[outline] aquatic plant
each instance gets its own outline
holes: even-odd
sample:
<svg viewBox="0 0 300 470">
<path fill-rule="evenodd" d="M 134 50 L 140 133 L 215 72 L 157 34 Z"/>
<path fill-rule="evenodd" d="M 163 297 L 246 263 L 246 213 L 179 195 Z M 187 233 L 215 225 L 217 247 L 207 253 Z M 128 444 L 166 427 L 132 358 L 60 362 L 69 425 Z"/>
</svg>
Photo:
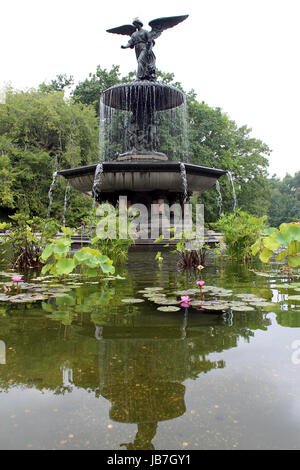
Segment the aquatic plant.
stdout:
<svg viewBox="0 0 300 470">
<path fill-rule="evenodd" d="M 81 275 L 85 277 L 97 277 L 103 274 L 114 274 L 115 270 L 112 260 L 95 248 L 85 247 L 73 254 L 70 253 L 71 246 L 72 242 L 71 237 L 74 233 L 74 230 L 63 226 L 62 231 L 64 235 L 63 237 L 52 239 L 51 243 L 47 245 L 41 255 L 41 261 L 48 262 L 42 269 L 42 275 L 49 273 L 54 276 L 61 277 L 69 275 L 79 266 Z"/>
<path fill-rule="evenodd" d="M 19 289 L 19 284 L 22 280 L 22 277 L 18 275 L 17 276 L 13 276 L 12 279 L 12 280 L 16 285 L 18 291 Z"/>
<path fill-rule="evenodd" d="M 53 219 L 46 220 L 36 217 L 29 219 L 27 214 L 17 214 L 10 216 L 13 222 L 1 224 L 1 228 L 7 230 L 3 236 L 3 245 L 4 249 L 3 253 L 7 255 L 12 254 L 12 265 L 22 271 L 29 269 L 41 268 L 43 264 L 41 260 L 41 254 L 45 245 L 50 238 L 55 235 L 59 227 L 59 223 Z"/>
<path fill-rule="evenodd" d="M 263 263 L 269 263 L 271 258 L 276 254 L 276 262 L 285 262 L 288 270 L 300 267 L 300 223 L 282 223 L 278 229 L 274 228 L 269 228 L 264 230 L 263 235 L 258 238 L 251 248 L 252 255 L 255 256 L 258 254 L 260 259 Z"/>
<path fill-rule="evenodd" d="M 202 298 L 202 288 L 205 284 L 205 281 L 201 280 L 202 281 L 197 281 L 196 283 L 199 288 L 200 292 L 200 298 Z"/>
<path fill-rule="evenodd" d="M 171 241 L 178 240 L 176 244 L 176 249 L 171 251 L 172 253 L 176 253 L 179 258 L 177 262 L 177 267 L 180 269 L 189 269 L 196 268 L 200 270 L 204 269 L 206 264 L 205 262 L 207 253 L 210 252 L 217 254 L 221 254 L 218 243 L 213 247 L 207 243 L 208 237 L 198 240 L 196 229 L 194 226 L 193 230 L 188 231 L 186 230 L 181 232 L 170 238 Z M 153 242 L 156 243 L 164 241 L 164 235 L 162 234 Z M 175 228 L 172 228 L 168 231 L 175 232 Z M 166 243 L 165 247 L 169 247 L 170 243 Z"/>
<path fill-rule="evenodd" d="M 266 221 L 267 217 L 265 216 L 258 218 L 246 212 L 237 209 L 236 213 L 223 215 L 218 222 L 212 225 L 220 230 L 224 235 L 224 241 L 226 245 L 226 251 L 229 258 L 247 261 L 251 259 L 251 247 L 266 227 Z"/>
<path fill-rule="evenodd" d="M 129 248 L 135 242 L 130 236 L 130 228 L 132 221 L 132 217 L 127 217 L 127 227 L 125 227 L 126 232 L 126 236 L 122 233 L 123 238 L 114 235 L 115 234 L 120 234 L 124 228 L 120 229 L 119 224 L 119 216 L 118 218 L 119 209 L 117 208 L 113 215 L 109 215 L 103 218 L 109 223 L 109 218 L 112 217 L 112 223 L 114 228 L 113 232 L 113 236 L 110 237 L 107 231 L 104 238 L 97 236 L 97 228 L 102 219 L 97 214 L 96 208 L 93 213 L 86 219 L 86 231 L 89 233 L 91 246 L 94 248 L 99 250 L 102 254 L 107 256 L 113 261 L 114 265 L 122 265 L 127 261 Z"/>
</svg>

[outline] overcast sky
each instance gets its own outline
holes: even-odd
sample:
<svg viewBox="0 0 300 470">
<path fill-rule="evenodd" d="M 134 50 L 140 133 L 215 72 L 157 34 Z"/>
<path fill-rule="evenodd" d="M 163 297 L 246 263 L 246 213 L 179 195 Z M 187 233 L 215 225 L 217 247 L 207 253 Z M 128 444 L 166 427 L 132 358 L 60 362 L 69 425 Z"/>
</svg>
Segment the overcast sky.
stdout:
<svg viewBox="0 0 300 470">
<path fill-rule="evenodd" d="M 146 2 L 139 0 L 105 0 L 0 0 L 1 23 L 0 32 L 1 56 L 0 87 L 9 82 L 16 88 L 23 89 L 36 86 L 43 81 L 49 81 L 62 72 L 74 76 L 76 82 L 84 79 L 100 65 L 109 69 L 114 64 L 120 65 L 122 74 L 136 69 L 135 55 L 131 49 L 121 50 L 119 45 L 127 43 L 127 36 L 107 34 L 106 29 L 129 23 L 137 16 L 147 25 L 150 20 L 158 17 L 190 14 L 189 18 L 178 26 L 166 31 L 157 39 L 154 51 L 157 57 L 157 67 L 163 71 L 175 73 L 175 77 L 188 90 L 192 88 L 196 91 L 199 101 L 204 101 L 211 106 L 218 106 L 240 125 L 246 124 L 253 129 L 252 135 L 264 141 L 273 150 L 270 160 L 270 175 L 276 173 L 280 176 L 300 170 L 299 120 L 300 100 L 299 48 L 300 44 L 300 0 L 153 0 Z"/>
</svg>

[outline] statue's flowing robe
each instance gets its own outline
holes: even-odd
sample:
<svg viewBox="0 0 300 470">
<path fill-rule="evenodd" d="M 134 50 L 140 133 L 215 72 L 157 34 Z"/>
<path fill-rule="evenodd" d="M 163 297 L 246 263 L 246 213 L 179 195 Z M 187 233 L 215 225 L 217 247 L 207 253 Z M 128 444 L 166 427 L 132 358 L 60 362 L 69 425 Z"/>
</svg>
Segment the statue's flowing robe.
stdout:
<svg viewBox="0 0 300 470">
<path fill-rule="evenodd" d="M 148 31 L 141 29 L 141 30 L 134 32 L 129 41 L 130 47 L 135 48 L 136 55 L 138 64 L 137 75 L 137 80 L 155 80 L 156 70 L 156 58 L 152 50 L 154 42 Z"/>
</svg>

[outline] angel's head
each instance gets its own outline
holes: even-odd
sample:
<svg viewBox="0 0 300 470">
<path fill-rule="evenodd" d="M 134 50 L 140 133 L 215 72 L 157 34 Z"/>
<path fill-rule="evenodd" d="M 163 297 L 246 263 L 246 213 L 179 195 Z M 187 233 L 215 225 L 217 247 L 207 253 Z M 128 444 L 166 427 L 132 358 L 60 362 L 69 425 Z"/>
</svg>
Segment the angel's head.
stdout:
<svg viewBox="0 0 300 470">
<path fill-rule="evenodd" d="M 133 23 L 132 23 L 135 27 L 139 29 L 143 27 L 143 23 L 137 18 L 136 17 L 133 21 Z"/>
</svg>

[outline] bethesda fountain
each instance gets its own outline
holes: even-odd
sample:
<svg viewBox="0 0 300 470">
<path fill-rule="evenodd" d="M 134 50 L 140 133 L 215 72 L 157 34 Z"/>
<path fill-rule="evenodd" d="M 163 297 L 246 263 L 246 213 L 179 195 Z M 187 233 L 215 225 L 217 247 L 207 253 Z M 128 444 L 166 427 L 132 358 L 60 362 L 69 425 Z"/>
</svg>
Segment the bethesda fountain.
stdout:
<svg viewBox="0 0 300 470">
<path fill-rule="evenodd" d="M 200 194 L 215 185 L 217 181 L 226 171 L 188 163 L 188 148 L 186 106 L 185 95 L 181 90 L 173 86 L 156 81 L 156 60 L 153 50 L 155 39 L 159 37 L 163 31 L 185 21 L 188 15 L 155 19 L 149 23 L 150 31 L 143 29 L 143 23 L 137 18 L 130 24 L 107 30 L 107 32 L 129 36 L 129 42 L 122 49 L 130 48 L 135 50 L 138 65 L 136 79 L 128 83 L 121 83 L 106 90 L 100 98 L 100 156 L 97 164 L 62 170 L 59 174 L 66 178 L 69 184 L 80 191 L 90 195 L 98 202 L 108 202 L 117 206 L 120 196 L 126 196 L 128 205 L 143 203 L 148 209 L 153 204 L 167 203 L 171 205 L 176 202 L 182 204 L 187 201 L 192 194 Z"/>
</svg>

